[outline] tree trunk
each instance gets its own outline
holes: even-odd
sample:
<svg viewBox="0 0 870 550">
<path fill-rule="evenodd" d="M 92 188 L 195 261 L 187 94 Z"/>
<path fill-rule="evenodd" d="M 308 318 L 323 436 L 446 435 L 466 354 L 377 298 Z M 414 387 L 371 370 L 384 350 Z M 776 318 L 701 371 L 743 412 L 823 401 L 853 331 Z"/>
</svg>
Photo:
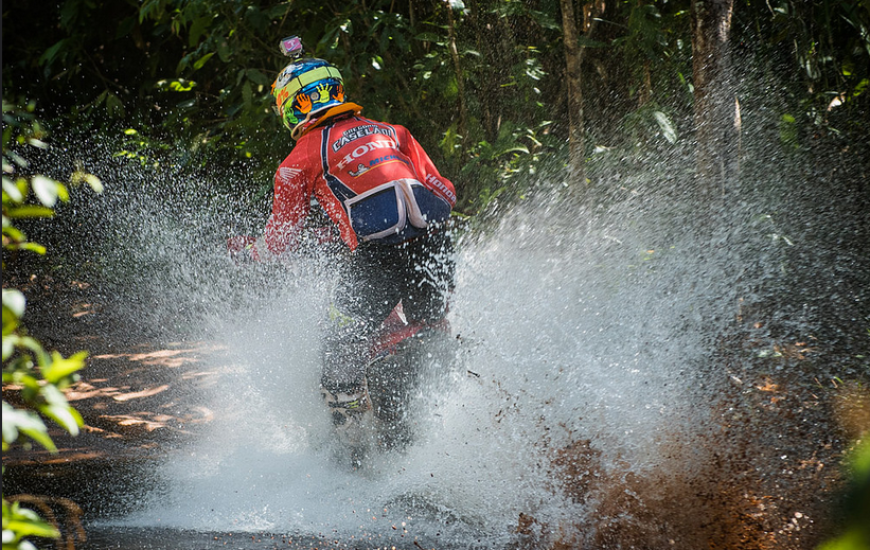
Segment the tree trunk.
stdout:
<svg viewBox="0 0 870 550">
<path fill-rule="evenodd" d="M 577 27 L 572 0 L 561 0 L 561 6 L 566 60 L 567 90 L 568 95 L 567 100 L 569 116 L 569 141 L 568 172 L 570 181 L 584 189 L 586 185 L 585 164 L 584 120 L 582 87 L 581 52 L 577 42 Z"/>
<path fill-rule="evenodd" d="M 724 195 L 736 178 L 738 170 L 740 127 L 739 104 L 737 100 L 731 58 L 729 39 L 734 0 L 692 0 L 691 8 L 694 97 L 694 115 L 696 144 L 696 173 L 701 184 L 700 192 L 708 199 Z"/>
<path fill-rule="evenodd" d="M 468 137 L 466 133 L 467 125 L 467 110 L 464 86 L 464 80 L 461 67 L 461 62 L 456 43 L 455 23 L 452 4 L 447 2 L 449 50 L 453 61 L 459 100 L 459 119 L 457 132 L 462 136 L 463 143 Z"/>
<path fill-rule="evenodd" d="M 493 111 L 498 109 L 499 81 L 490 74 L 484 73 L 488 76 L 481 78 L 476 88 L 480 103 L 481 123 L 483 130 L 484 139 L 494 142 L 497 138 L 497 128 Z M 475 33 L 475 43 L 477 51 L 481 53 L 484 59 L 493 61 L 489 66 L 497 66 L 500 59 L 498 48 L 485 20 L 485 16 L 481 12 L 478 0 L 469 0 L 465 3 L 468 7 L 468 19 Z"/>
</svg>

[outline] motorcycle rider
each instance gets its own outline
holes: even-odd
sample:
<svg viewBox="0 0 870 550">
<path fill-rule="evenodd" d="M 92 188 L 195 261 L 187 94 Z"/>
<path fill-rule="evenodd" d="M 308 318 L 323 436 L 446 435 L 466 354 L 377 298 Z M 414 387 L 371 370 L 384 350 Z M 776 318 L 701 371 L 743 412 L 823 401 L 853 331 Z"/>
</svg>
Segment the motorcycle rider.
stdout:
<svg viewBox="0 0 870 550">
<path fill-rule="evenodd" d="M 311 214 L 312 197 L 336 228 L 346 248 L 334 304 L 338 311 L 324 345 L 321 387 L 339 434 L 372 414 L 366 379 L 366 355 L 374 333 L 399 302 L 407 322 L 436 323 L 446 315 L 447 295 L 453 283 L 452 242 L 446 226 L 456 199 L 454 184 L 441 175 L 425 151 L 405 127 L 361 117 L 362 107 L 346 100 L 343 78 L 337 69 L 325 60 L 301 56 L 301 45 L 295 37 L 281 42 L 285 53 L 295 58 L 279 73 L 272 90 L 279 115 L 297 144 L 276 170 L 272 211 L 262 238 L 248 248 L 252 256 L 276 256 L 298 248 L 306 218 Z"/>
</svg>

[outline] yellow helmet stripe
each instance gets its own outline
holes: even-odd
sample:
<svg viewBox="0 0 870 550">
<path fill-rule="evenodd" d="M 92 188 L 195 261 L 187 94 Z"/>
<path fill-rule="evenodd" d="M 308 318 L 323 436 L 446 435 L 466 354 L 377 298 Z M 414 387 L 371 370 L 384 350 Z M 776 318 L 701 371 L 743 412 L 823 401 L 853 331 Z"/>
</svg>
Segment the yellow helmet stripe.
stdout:
<svg viewBox="0 0 870 550">
<path fill-rule="evenodd" d="M 287 93 L 287 99 L 294 97 L 301 89 L 310 84 L 328 78 L 336 78 L 339 82 L 343 82 L 340 72 L 333 67 L 327 66 L 323 66 L 304 73 L 293 79 L 284 86 Z"/>
</svg>

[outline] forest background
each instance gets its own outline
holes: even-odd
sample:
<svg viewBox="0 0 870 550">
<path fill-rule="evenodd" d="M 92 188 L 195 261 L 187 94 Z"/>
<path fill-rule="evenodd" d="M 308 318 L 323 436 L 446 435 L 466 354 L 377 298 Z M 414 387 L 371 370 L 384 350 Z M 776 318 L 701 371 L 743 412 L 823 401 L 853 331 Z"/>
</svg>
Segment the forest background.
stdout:
<svg viewBox="0 0 870 550">
<path fill-rule="evenodd" d="M 681 0 L 599 2 L 539 1 L 346 1 L 240 2 L 147 0 L 142 2 L 68 0 L 52 5 L 24 0 L 3 6 L 3 99 L 11 104 L 33 105 L 58 148 L 92 143 L 94 136 L 112 136 L 112 146 L 103 152 L 151 165 L 156 169 L 199 174 L 213 186 L 260 198 L 270 193 L 275 166 L 294 146 L 271 109 L 270 85 L 286 61 L 276 46 L 283 36 L 300 35 L 308 53 L 326 59 L 341 69 L 350 99 L 363 105 L 366 116 L 408 126 L 447 177 L 457 182 L 461 212 L 475 213 L 500 193 L 521 194 L 540 182 L 536 174 L 568 165 L 581 172 L 571 185 L 607 186 L 596 178 L 596 166 L 629 158 L 656 158 L 694 138 L 726 160 L 741 155 L 739 138 L 726 140 L 729 126 L 740 125 L 744 135 L 774 126 L 787 150 L 849 149 L 853 160 L 865 165 L 867 155 L 870 2 L 862 1 L 735 0 L 704 2 Z M 742 116 L 734 111 L 735 99 L 745 107 Z"/>
<path fill-rule="evenodd" d="M 51 3 L 22 0 L 3 4 L 4 246 L 20 244 L 7 230 L 7 173 L 30 179 L 37 199 L 48 207 L 67 193 L 46 181 L 103 183 L 135 190 L 141 180 L 124 180 L 124 165 L 151 175 L 169 202 L 185 186 L 249 205 L 250 226 L 219 229 L 228 232 L 260 227 L 268 213 L 274 170 L 294 144 L 272 109 L 271 82 L 287 61 L 277 49 L 281 38 L 300 35 L 308 53 L 328 60 L 342 71 L 349 99 L 364 106 L 365 116 L 407 126 L 428 151 L 443 174 L 457 184 L 459 213 L 483 220 L 535 192 L 558 192 L 588 203 L 611 199 L 619 183 L 609 178 L 616 164 L 652 176 L 663 169 L 661 159 L 685 156 L 700 220 L 721 201 L 739 198 L 740 182 L 760 173 L 771 158 L 801 166 L 805 173 L 831 173 L 847 210 L 868 213 L 870 145 L 870 0 L 621 0 L 466 0 L 225 1 L 211 0 L 67 0 Z M 95 195 L 76 193 L 48 224 L 25 219 L 49 214 L 39 209 L 21 210 L 15 217 L 33 240 L 49 244 L 44 270 L 100 268 L 72 253 L 87 239 L 80 206 Z M 24 308 L 7 302 L 7 288 L 16 285 L 16 268 L 30 272 L 29 258 L 14 251 L 4 258 L 4 379 L 7 383 L 7 334 L 16 329 Z M 63 382 L 84 360 L 79 356 L 71 365 L 48 377 L 49 382 Z M 72 429 L 77 418 L 62 407 L 47 414 Z M 753 142 L 777 143 L 776 150 L 752 154 Z M 855 232 L 853 247 L 867 234 Z"/>
</svg>

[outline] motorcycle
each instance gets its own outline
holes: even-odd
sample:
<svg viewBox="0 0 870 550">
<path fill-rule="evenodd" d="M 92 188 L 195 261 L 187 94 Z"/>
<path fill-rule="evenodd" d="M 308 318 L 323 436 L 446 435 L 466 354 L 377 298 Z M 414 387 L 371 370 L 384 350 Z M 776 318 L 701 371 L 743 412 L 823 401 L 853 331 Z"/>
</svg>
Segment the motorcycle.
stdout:
<svg viewBox="0 0 870 550">
<path fill-rule="evenodd" d="M 404 449 L 413 442 L 415 424 L 422 420 L 415 413 L 413 393 L 423 393 L 427 367 L 431 358 L 444 358 L 443 351 L 451 342 L 449 321 L 443 319 L 435 323 L 410 322 L 404 317 L 401 302 L 383 322 L 372 341 L 368 351 L 366 375 L 370 417 L 339 430 L 339 441 L 349 454 L 352 466 L 357 467 L 375 452 Z M 443 367 L 435 364 L 436 374 L 443 373 Z"/>
<path fill-rule="evenodd" d="M 359 407 L 347 409 L 346 403 L 339 407 L 335 394 L 323 391 L 324 410 L 333 416 L 336 459 L 356 469 L 362 467 L 366 461 L 378 453 L 404 449 L 411 444 L 414 434 L 413 426 L 420 420 L 412 406 L 413 394 L 421 391 L 427 365 L 433 357 L 444 357 L 443 352 L 453 342 L 449 321 L 445 319 L 432 323 L 407 320 L 400 301 L 380 326 L 367 345 L 364 394 L 359 400 Z M 249 251 L 256 251 L 254 238 L 243 236 L 230 238 L 227 243 L 231 258 L 238 264 L 259 262 L 260 258 Z"/>
</svg>

